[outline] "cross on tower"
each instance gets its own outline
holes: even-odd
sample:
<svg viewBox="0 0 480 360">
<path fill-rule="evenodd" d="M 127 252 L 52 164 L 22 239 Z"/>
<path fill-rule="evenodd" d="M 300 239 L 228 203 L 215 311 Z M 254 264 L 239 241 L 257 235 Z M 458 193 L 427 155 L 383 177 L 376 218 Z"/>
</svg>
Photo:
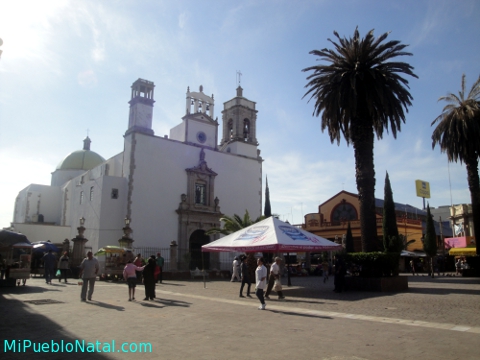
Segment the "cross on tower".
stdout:
<svg viewBox="0 0 480 360">
<path fill-rule="evenodd" d="M 241 82 L 241 78 L 242 74 L 240 70 L 239 70 L 236 72 L 237 76 L 238 86 L 240 86 Z"/>
</svg>

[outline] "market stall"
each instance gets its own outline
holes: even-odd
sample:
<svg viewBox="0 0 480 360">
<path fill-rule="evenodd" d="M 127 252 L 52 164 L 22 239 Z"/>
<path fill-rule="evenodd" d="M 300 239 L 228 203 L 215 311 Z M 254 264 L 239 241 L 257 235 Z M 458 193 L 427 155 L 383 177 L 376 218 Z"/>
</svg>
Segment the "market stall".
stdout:
<svg viewBox="0 0 480 360">
<path fill-rule="evenodd" d="M 3 270 L 4 268 L 5 279 L 1 279 L 2 285 L 13 286 L 22 284 L 25 285 L 27 279 L 30 278 L 31 264 L 31 254 L 33 246 L 26 237 L 25 235 L 5 230 L 1 230 L 0 233 L 0 253 Z"/>
<path fill-rule="evenodd" d="M 128 260 L 133 260 L 133 254 L 131 249 L 126 249 L 116 246 L 105 246 L 97 251 L 95 255 L 98 259 L 100 266 L 100 279 L 111 278 L 122 278 L 124 268 Z"/>
</svg>

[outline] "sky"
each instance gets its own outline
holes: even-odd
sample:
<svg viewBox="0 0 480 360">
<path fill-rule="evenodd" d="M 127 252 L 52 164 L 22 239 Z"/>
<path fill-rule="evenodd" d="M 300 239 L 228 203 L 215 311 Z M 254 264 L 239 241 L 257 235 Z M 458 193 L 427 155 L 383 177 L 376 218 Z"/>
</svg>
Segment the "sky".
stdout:
<svg viewBox="0 0 480 360">
<path fill-rule="evenodd" d="M 373 28 L 377 37 L 389 31 L 388 40 L 400 40 L 413 55 L 397 58 L 412 65 L 418 78 L 407 77 L 413 101 L 396 139 L 389 132 L 375 142 L 376 197 L 383 199 L 385 174 L 388 170 L 395 201 L 422 208 L 422 199 L 415 194 L 415 179 L 430 182 L 432 207 L 470 202 L 465 164 L 450 163 L 438 147 L 432 150 L 432 121 L 441 113 L 445 103 L 437 101 L 439 97 L 460 91 L 462 73 L 466 75 L 468 90 L 480 74 L 480 20 L 480 3 L 475 0 L 448 1 L 296 0 L 209 1 L 165 0 L 55 1 L 0 0 L 0 37 L 3 41 L 0 68 L 0 227 L 8 227 L 13 218 L 14 202 L 19 191 L 31 184 L 50 184 L 51 174 L 66 155 L 83 147 L 83 140 L 87 135 L 92 139 L 91 149 L 107 159 L 123 151 L 123 135 L 127 128 L 131 84 L 140 77 L 156 83 L 153 129 L 158 136 L 169 134 L 169 130 L 182 122 L 187 86 L 194 92 L 202 84 L 206 95 L 214 94 L 220 124 L 222 103 L 235 97 L 239 70 L 243 95 L 257 104 L 257 137 L 263 161 L 263 187 L 267 176 L 273 213 L 292 223 L 302 223 L 303 215 L 318 212 L 318 206 L 342 190 L 357 194 L 353 148 L 344 141 L 332 144 L 327 134 L 321 131 L 320 118 L 313 116 L 313 102 L 304 97 L 307 73 L 301 70 L 318 63 L 310 51 L 333 47 L 328 39 L 335 39 L 333 32 L 351 38 L 357 25 L 362 37 Z"/>
</svg>

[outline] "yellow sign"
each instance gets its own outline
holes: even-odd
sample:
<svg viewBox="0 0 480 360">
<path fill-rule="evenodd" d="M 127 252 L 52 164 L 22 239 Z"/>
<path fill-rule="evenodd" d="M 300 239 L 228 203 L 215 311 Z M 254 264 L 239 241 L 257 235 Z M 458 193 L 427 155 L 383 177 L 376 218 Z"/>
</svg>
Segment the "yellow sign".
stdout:
<svg viewBox="0 0 480 360">
<path fill-rule="evenodd" d="M 426 198 L 430 198 L 430 187 L 429 182 L 428 182 L 421 180 L 417 180 L 415 181 L 416 187 L 416 195 L 419 197 Z"/>
</svg>

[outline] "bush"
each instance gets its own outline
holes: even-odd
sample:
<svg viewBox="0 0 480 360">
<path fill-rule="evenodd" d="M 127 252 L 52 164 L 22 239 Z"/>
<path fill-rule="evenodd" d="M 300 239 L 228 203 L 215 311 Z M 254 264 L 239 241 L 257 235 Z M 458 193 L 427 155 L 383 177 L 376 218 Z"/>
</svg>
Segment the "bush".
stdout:
<svg viewBox="0 0 480 360">
<path fill-rule="evenodd" d="M 345 257 L 347 264 L 347 269 L 348 268 L 354 265 L 359 269 L 360 267 L 359 276 L 364 277 L 383 277 L 398 276 L 399 270 L 399 261 L 400 253 L 367 252 L 369 253 L 361 252 L 359 253 L 348 253 Z"/>
</svg>

